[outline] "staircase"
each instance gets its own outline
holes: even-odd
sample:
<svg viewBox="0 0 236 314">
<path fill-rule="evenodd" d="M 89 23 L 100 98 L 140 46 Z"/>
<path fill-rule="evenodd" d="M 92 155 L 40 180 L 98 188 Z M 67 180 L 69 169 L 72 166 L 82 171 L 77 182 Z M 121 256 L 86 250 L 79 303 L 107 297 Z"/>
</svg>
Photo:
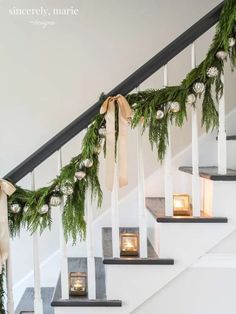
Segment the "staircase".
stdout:
<svg viewBox="0 0 236 314">
<path fill-rule="evenodd" d="M 131 207 L 123 206 L 118 209 L 118 193 L 112 193 L 111 198 L 112 208 L 94 221 L 87 209 L 87 242 L 79 244 L 87 246 L 83 256 L 69 256 L 63 235 L 62 226 L 60 226 L 60 270 L 55 288 L 47 287 L 40 287 L 40 263 L 37 253 L 34 257 L 34 263 L 35 287 L 26 289 L 14 313 L 59 314 L 69 313 L 98 314 L 114 313 L 125 314 L 139 312 L 149 299 L 158 295 L 164 288 L 169 286 L 203 256 L 207 255 L 215 246 L 222 242 L 236 231 L 236 212 L 233 207 L 236 188 L 236 170 L 219 171 L 226 166 L 226 157 L 222 148 L 226 141 L 236 141 L 236 135 L 223 136 L 223 130 L 225 118 L 224 110 L 219 110 L 219 120 L 221 133 L 210 142 L 214 145 L 218 145 L 219 164 L 215 166 L 209 165 L 199 166 L 198 158 L 189 158 L 189 153 L 184 152 L 185 156 L 178 165 L 178 169 L 173 168 L 173 157 L 169 146 L 162 171 L 163 191 L 157 190 L 155 195 L 149 196 L 147 189 L 145 194 L 143 151 L 140 130 L 137 131 L 138 178 L 137 189 L 129 194 L 127 198 Z M 191 46 L 191 61 L 195 59 L 195 41 L 218 22 L 223 5 L 221 3 L 155 56 L 107 94 L 107 97 L 119 94 L 126 95 L 157 71 L 164 67 L 164 85 L 167 81 L 168 71 L 167 64 L 187 47 Z M 103 101 L 100 100 L 18 166 L 5 176 L 6 179 L 16 183 L 34 170 L 53 154 L 58 152 L 59 169 L 61 165 L 62 147 L 88 126 L 91 120 L 98 112 Z M 178 216 L 174 215 L 172 203 L 174 190 L 185 190 L 189 190 L 193 200 L 190 214 Z M 71 272 L 80 272 L 87 273 L 88 294 L 84 296 L 68 296 L 68 277 Z M 124 233 L 136 235 L 139 241 L 139 254 L 135 256 L 121 256 L 117 253 L 120 239 Z M 198 147 L 198 135 L 197 114 L 194 110 L 192 117 L 192 144 L 190 149 L 193 156 L 199 154 Z M 34 250 L 38 250 L 40 237 L 34 236 Z M 148 181 L 152 186 L 156 187 L 155 176 Z M 182 179 L 173 185 L 173 176 Z M 43 312 L 36 305 L 42 301 L 43 307 Z M 12 287 L 8 286 L 8 292 L 12 292 Z M 188 160 L 187 167 L 182 161 Z M 220 106 L 226 106 L 222 100 Z"/>
</svg>

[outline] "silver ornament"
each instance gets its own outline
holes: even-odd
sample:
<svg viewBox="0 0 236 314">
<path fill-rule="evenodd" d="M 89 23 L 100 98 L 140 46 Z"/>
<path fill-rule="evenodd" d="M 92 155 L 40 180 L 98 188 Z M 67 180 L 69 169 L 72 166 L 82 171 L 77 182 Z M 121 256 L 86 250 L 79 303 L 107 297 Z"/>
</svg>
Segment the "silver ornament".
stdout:
<svg viewBox="0 0 236 314">
<path fill-rule="evenodd" d="M 210 67 L 207 71 L 207 76 L 211 78 L 213 78 L 217 76 L 219 72 L 217 68 L 218 67 Z"/>
<path fill-rule="evenodd" d="M 60 205 L 61 203 L 61 197 L 57 195 L 52 195 L 50 198 L 50 206 L 56 207 Z"/>
<path fill-rule="evenodd" d="M 235 38 L 231 37 L 231 39 L 230 37 L 228 43 L 230 48 L 234 47 L 236 42 Z"/>
<path fill-rule="evenodd" d="M 97 154 L 99 154 L 102 150 L 102 146 L 101 145 L 97 145 L 94 149 L 94 153 Z"/>
<path fill-rule="evenodd" d="M 186 103 L 188 105 L 193 105 L 196 101 L 196 96 L 194 94 L 190 94 L 187 96 Z"/>
<path fill-rule="evenodd" d="M 164 116 L 164 112 L 161 110 L 157 110 L 156 115 L 157 120 L 159 120 L 163 118 Z"/>
<path fill-rule="evenodd" d="M 180 111 L 180 104 L 177 102 L 174 102 L 170 103 L 170 110 L 174 113 L 176 113 Z"/>
<path fill-rule="evenodd" d="M 196 82 L 193 87 L 194 92 L 198 94 L 200 94 L 204 92 L 205 91 L 205 87 L 204 83 L 200 82 Z"/>
<path fill-rule="evenodd" d="M 42 215 L 46 214 L 46 212 L 47 214 L 49 210 L 49 206 L 46 204 L 45 204 L 40 208 L 38 209 L 38 213 Z"/>
<path fill-rule="evenodd" d="M 106 128 L 105 127 L 101 127 L 98 132 L 101 137 L 105 137 L 106 135 Z"/>
<path fill-rule="evenodd" d="M 225 60 L 227 57 L 227 52 L 223 51 L 219 51 L 216 53 L 216 57 L 221 60 Z"/>
<path fill-rule="evenodd" d="M 93 166 L 93 161 L 89 159 L 85 159 L 83 162 L 83 166 L 86 166 L 84 167 L 89 168 Z"/>
<path fill-rule="evenodd" d="M 20 212 L 21 210 L 21 205 L 17 203 L 15 203 L 10 206 L 11 212 L 15 213 L 16 214 Z"/>
<path fill-rule="evenodd" d="M 68 196 L 73 194 L 73 186 L 70 182 L 66 182 L 66 183 L 62 185 L 60 191 L 61 189 L 61 191 L 64 195 Z"/>
<path fill-rule="evenodd" d="M 79 171 L 75 173 L 75 175 L 76 179 L 81 180 L 85 178 L 86 174 L 86 173 L 82 171 Z"/>
</svg>

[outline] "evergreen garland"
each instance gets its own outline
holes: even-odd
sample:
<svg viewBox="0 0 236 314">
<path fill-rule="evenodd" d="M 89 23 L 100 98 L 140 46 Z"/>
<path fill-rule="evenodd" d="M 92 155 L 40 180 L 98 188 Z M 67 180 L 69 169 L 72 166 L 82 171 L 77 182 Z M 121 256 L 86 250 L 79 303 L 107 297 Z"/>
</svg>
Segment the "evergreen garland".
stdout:
<svg viewBox="0 0 236 314">
<path fill-rule="evenodd" d="M 213 94 L 218 102 L 223 90 L 223 84 L 221 79 L 224 69 L 224 61 L 215 55 L 220 51 L 226 52 L 234 70 L 236 63 L 236 46 L 230 47 L 229 38 L 236 38 L 236 0 L 226 0 L 221 15 L 212 44 L 204 61 L 189 73 L 179 86 L 169 86 L 159 90 L 151 90 L 141 91 L 127 95 L 127 99 L 134 112 L 131 122 L 131 127 L 135 128 L 142 120 L 143 131 L 148 128 L 150 145 L 157 150 L 157 156 L 159 160 L 163 160 L 168 142 L 168 125 L 172 124 L 181 128 L 187 116 L 186 100 L 189 95 L 193 95 L 197 98 L 202 96 L 202 125 L 208 131 L 218 127 L 218 113 L 216 109 Z M 105 141 L 100 131 L 105 125 L 104 115 L 97 115 L 90 124 L 83 140 L 81 153 L 72 159 L 70 163 L 61 169 L 60 173 L 47 187 L 43 187 L 35 191 L 26 190 L 18 186 L 16 191 L 9 199 L 9 224 L 12 238 L 19 233 L 22 227 L 27 229 L 31 233 L 51 227 L 51 209 L 43 214 L 40 210 L 42 206 L 46 204 L 50 206 L 50 200 L 53 195 L 63 196 L 62 187 L 68 184 L 74 191 L 65 198 L 63 214 L 63 224 L 66 240 L 71 236 L 75 243 L 78 235 L 84 239 L 86 227 L 84 217 L 85 197 L 87 193 L 91 193 L 91 200 L 96 200 L 99 208 L 102 202 L 102 193 L 98 177 L 99 165 L 99 154 L 103 147 L 105 154 Z M 0 309 L 3 308 L 3 275 L 0 275 Z M 197 93 L 193 86 L 198 82 L 203 83 L 205 88 L 204 93 Z M 16 214 L 11 211 L 11 204 L 19 204 L 22 210 Z M 85 179 L 75 180 L 76 171 L 83 171 L 86 175 Z M 217 68 L 217 75 L 213 77 L 207 76 L 207 71 L 213 67 Z M 176 101 L 179 105 L 178 112 L 172 112 L 170 104 Z M 82 161 L 89 159 L 92 163 L 92 167 L 86 167 Z M 157 119 L 157 110 L 163 111 L 162 119 Z M 116 140 L 118 135 L 118 126 L 116 122 Z M 195 101 L 191 104 L 195 107 Z"/>
</svg>

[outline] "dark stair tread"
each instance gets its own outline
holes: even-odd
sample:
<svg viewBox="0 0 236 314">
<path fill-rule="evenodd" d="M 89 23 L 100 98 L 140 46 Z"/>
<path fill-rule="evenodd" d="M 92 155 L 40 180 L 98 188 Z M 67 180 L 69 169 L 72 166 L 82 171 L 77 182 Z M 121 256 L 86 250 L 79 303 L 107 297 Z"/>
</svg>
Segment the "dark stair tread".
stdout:
<svg viewBox="0 0 236 314">
<path fill-rule="evenodd" d="M 96 278 L 96 300 L 89 300 L 88 297 L 78 296 L 69 296 L 69 300 L 61 299 L 61 285 L 60 276 L 54 293 L 52 303 L 51 301 L 51 306 L 79 307 L 88 306 L 93 306 L 91 307 L 100 306 L 98 307 L 105 306 L 109 306 L 113 307 L 115 306 L 120 307 L 123 303 L 119 300 L 107 300 L 106 296 L 105 277 L 105 269 L 103 263 L 102 258 L 97 258 L 96 256 L 95 260 Z M 87 258 L 68 258 L 68 272 L 87 272 Z"/>
<path fill-rule="evenodd" d="M 211 180 L 216 181 L 236 181 L 236 170 L 231 169 L 227 169 L 227 174 L 223 175 L 218 174 L 218 168 L 214 166 L 210 167 L 200 167 L 199 169 L 199 173 L 200 177 Z M 192 167 L 188 167 L 184 166 L 179 168 L 180 171 L 190 174 L 192 174 Z"/>
<path fill-rule="evenodd" d="M 228 135 L 226 138 L 227 141 L 236 140 L 236 135 Z M 218 136 L 217 139 L 218 141 Z"/>
<path fill-rule="evenodd" d="M 165 216 L 165 198 L 161 197 L 147 197 L 146 200 L 146 207 L 157 221 L 157 222 L 168 223 L 227 223 L 228 219 L 225 217 L 213 217 L 209 216 L 202 212 L 200 217 L 186 216 Z"/>
<path fill-rule="evenodd" d="M 28 287 L 25 291 L 15 311 L 15 314 L 28 313 L 28 314 L 33 313 L 34 313 L 34 288 Z M 54 288 L 49 287 L 41 288 L 41 292 L 43 304 L 43 313 L 46 314 L 52 314 L 54 313 L 54 309 L 53 309 L 50 304 L 53 296 Z"/>
<path fill-rule="evenodd" d="M 175 261 L 171 258 L 159 258 L 149 240 L 147 243 L 148 245 L 148 258 L 133 257 L 129 257 L 113 258 L 112 255 L 112 229 L 109 227 L 104 227 L 106 228 L 102 228 L 103 250 L 104 259 L 103 262 L 104 264 L 117 265 L 173 265 Z M 133 232 L 138 233 L 138 228 L 120 228 L 120 233 L 127 232 Z"/>
</svg>

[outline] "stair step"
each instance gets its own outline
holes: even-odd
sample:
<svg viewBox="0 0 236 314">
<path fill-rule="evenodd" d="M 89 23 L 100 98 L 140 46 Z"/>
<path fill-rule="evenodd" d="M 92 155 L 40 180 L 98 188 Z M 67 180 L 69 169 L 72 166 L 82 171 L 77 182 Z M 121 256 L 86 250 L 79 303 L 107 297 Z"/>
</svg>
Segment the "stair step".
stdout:
<svg viewBox="0 0 236 314">
<path fill-rule="evenodd" d="M 122 302 L 119 300 L 107 300 L 106 296 L 105 277 L 105 269 L 103 263 L 102 258 L 95 258 L 96 280 L 96 300 L 90 300 L 86 297 L 78 296 L 70 296 L 69 300 L 61 299 L 61 285 L 60 276 L 56 287 L 51 305 L 54 307 L 113 307 L 118 307 L 122 306 Z M 87 272 L 87 258 L 68 258 L 68 266 L 69 272 Z"/>
<path fill-rule="evenodd" d="M 218 168 L 216 167 L 200 167 L 199 169 L 199 173 L 200 177 L 211 180 L 216 181 L 236 181 L 236 170 L 231 169 L 227 169 L 227 174 L 223 175 L 218 174 Z M 192 174 L 192 167 L 188 167 L 184 166 L 179 168 L 180 171 L 190 174 Z"/>
<path fill-rule="evenodd" d="M 226 137 L 227 141 L 236 140 L 236 135 L 230 135 Z M 218 141 L 218 136 L 217 139 Z"/>
<path fill-rule="evenodd" d="M 200 217 L 184 216 L 165 216 L 165 198 L 161 197 L 147 197 L 146 200 L 146 207 L 157 221 L 157 222 L 166 223 L 227 223 L 228 219 L 225 217 L 213 217 L 209 216 L 202 212 Z"/>
<path fill-rule="evenodd" d="M 34 288 L 31 288 L 31 287 L 26 289 L 15 311 L 15 314 L 34 313 Z M 48 287 L 44 287 L 46 288 L 41 288 L 41 292 L 43 303 L 43 313 L 46 314 L 52 314 L 54 313 L 54 309 L 53 309 L 50 304 L 53 296 L 54 288 Z"/>
<path fill-rule="evenodd" d="M 132 257 L 130 257 L 112 258 L 112 229 L 108 227 L 104 228 L 102 228 L 103 250 L 104 259 L 103 262 L 104 264 L 115 265 L 173 265 L 174 263 L 174 259 L 168 258 L 159 258 L 150 242 L 149 241 L 147 242 L 148 248 L 148 258 Z M 139 228 L 120 228 L 120 234 L 124 232 L 128 232 L 126 233 L 133 232 L 138 233 Z"/>
</svg>

